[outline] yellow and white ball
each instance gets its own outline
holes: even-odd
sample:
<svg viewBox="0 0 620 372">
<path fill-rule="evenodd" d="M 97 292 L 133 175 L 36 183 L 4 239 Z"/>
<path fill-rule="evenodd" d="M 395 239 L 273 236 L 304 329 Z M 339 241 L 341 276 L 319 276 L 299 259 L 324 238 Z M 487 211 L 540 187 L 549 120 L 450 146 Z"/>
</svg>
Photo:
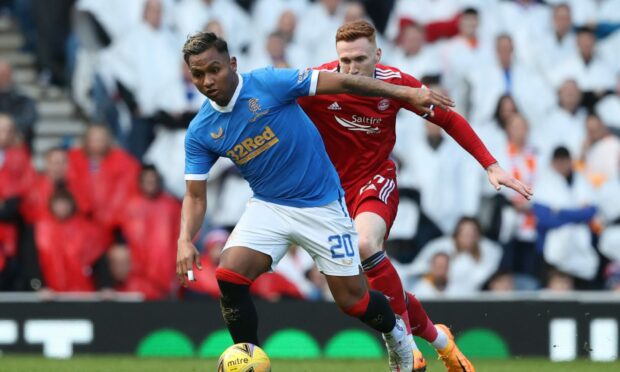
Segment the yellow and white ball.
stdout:
<svg viewBox="0 0 620 372">
<path fill-rule="evenodd" d="M 217 372 L 271 372 L 271 367 L 269 359 L 265 352 L 260 348 L 250 343 L 240 343 L 229 347 L 222 353 L 218 361 L 217 368 Z"/>
</svg>

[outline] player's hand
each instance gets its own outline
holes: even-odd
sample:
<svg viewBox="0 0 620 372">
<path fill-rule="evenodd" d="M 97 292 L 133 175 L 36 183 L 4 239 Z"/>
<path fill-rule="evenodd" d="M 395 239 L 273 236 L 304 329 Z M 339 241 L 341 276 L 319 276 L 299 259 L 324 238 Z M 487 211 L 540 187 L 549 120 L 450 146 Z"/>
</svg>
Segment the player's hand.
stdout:
<svg viewBox="0 0 620 372">
<path fill-rule="evenodd" d="M 526 186 L 518 180 L 508 174 L 496 163 L 490 166 L 486 169 L 487 171 L 489 181 L 498 192 L 501 188 L 501 184 L 519 193 L 528 200 L 530 200 L 533 194 L 532 189 Z"/>
<path fill-rule="evenodd" d="M 445 110 L 454 107 L 454 102 L 449 97 L 430 89 L 423 87 L 421 88 L 410 88 L 414 91 L 409 97 L 409 103 L 424 117 L 433 117 L 434 113 L 433 108 L 439 107 Z"/>
<path fill-rule="evenodd" d="M 176 270 L 178 278 L 180 284 L 187 288 L 188 284 L 187 279 L 187 274 L 189 270 L 192 270 L 194 263 L 198 269 L 202 270 L 200 259 L 200 255 L 194 244 L 190 241 L 182 240 L 178 240 L 177 255 Z"/>
</svg>

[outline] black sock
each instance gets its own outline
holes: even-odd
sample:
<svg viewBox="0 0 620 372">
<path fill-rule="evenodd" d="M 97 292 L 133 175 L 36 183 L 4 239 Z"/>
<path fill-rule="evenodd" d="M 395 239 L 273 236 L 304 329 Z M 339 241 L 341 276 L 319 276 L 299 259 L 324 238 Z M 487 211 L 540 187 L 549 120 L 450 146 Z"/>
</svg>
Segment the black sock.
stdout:
<svg viewBox="0 0 620 372">
<path fill-rule="evenodd" d="M 218 284 L 221 292 L 220 303 L 221 311 L 225 322 L 234 343 L 247 342 L 259 346 L 257 331 L 258 327 L 258 316 L 249 291 L 249 285 L 236 284 L 218 279 Z"/>
<path fill-rule="evenodd" d="M 360 320 L 374 329 L 382 333 L 387 333 L 393 330 L 396 323 L 395 315 L 384 295 L 378 291 L 370 290 L 369 293 L 369 303 L 366 312 L 360 318 Z"/>
</svg>

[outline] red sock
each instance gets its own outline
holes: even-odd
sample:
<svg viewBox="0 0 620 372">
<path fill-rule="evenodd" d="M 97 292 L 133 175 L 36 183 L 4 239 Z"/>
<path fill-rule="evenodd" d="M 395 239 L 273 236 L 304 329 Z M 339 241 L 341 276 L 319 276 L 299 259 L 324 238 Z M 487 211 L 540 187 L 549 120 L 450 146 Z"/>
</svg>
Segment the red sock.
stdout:
<svg viewBox="0 0 620 372">
<path fill-rule="evenodd" d="M 411 328 L 409 322 L 409 316 L 407 312 L 407 307 L 405 302 L 404 291 L 400 278 L 397 273 L 390 260 L 386 257 L 368 271 L 365 271 L 370 287 L 384 294 L 388 299 L 390 306 L 396 315 L 401 316 L 406 325 L 408 334 L 411 334 Z"/>
<path fill-rule="evenodd" d="M 359 302 L 352 306 L 348 308 L 343 310 L 345 313 L 351 316 L 359 318 L 363 316 L 366 313 L 370 299 L 370 295 L 369 291 L 366 291 L 365 295 L 363 297 Z"/>
<path fill-rule="evenodd" d="M 413 294 L 406 292 L 407 300 L 407 308 L 412 331 L 414 335 L 422 338 L 431 343 L 437 339 L 438 333 L 433 323 L 428 316 L 421 304 Z"/>
</svg>

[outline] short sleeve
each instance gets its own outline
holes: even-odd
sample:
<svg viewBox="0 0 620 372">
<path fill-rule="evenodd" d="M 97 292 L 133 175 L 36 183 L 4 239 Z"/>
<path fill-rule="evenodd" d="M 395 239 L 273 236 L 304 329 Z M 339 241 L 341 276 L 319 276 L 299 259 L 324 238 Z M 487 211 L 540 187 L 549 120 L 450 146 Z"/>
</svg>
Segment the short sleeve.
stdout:
<svg viewBox="0 0 620 372">
<path fill-rule="evenodd" d="M 267 83 L 278 100 L 283 101 L 293 101 L 299 97 L 306 96 L 311 96 L 315 95 L 318 79 L 319 71 L 308 69 L 288 69 L 266 68 L 264 77 Z"/>
<path fill-rule="evenodd" d="M 199 180 L 197 181 L 207 180 L 209 171 L 217 159 L 217 155 L 204 147 L 195 137 L 191 131 L 188 131 L 185 140 L 185 180 Z"/>
</svg>

